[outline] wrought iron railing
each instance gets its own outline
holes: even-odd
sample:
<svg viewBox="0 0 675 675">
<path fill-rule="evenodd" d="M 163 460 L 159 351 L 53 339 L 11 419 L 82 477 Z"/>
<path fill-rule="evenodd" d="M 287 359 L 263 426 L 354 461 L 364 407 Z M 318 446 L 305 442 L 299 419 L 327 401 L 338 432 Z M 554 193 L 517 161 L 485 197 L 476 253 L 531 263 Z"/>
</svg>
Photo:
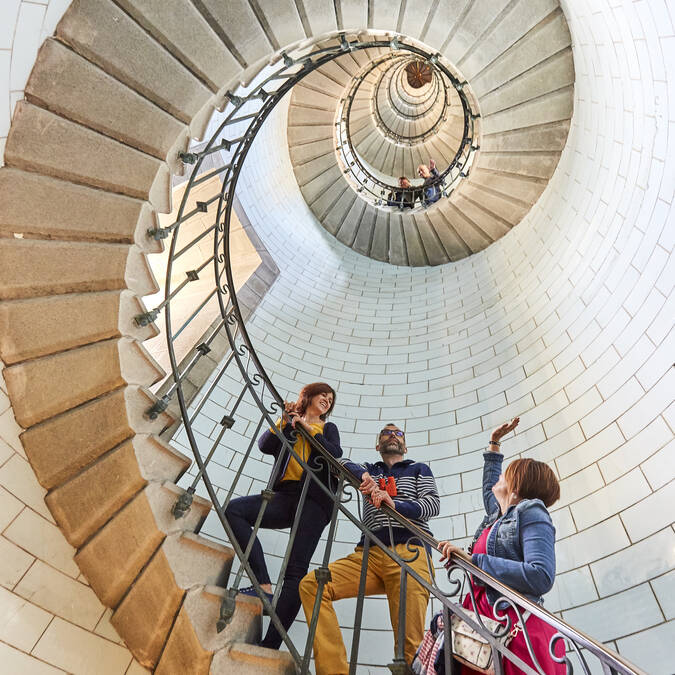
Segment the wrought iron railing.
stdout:
<svg viewBox="0 0 675 675">
<path fill-rule="evenodd" d="M 466 83 L 461 81 L 440 61 L 438 56 L 394 39 L 391 44 L 394 53 L 380 57 L 356 76 L 338 104 L 335 124 L 338 155 L 343 172 L 350 180 L 356 190 L 362 197 L 376 206 L 403 210 L 412 209 L 423 210 L 440 199 L 450 195 L 462 179 L 468 176 L 476 152 L 479 148 L 477 122 L 481 116 L 474 111 L 465 90 Z M 447 121 L 448 109 L 448 93 L 450 87 L 457 92 L 461 104 L 463 121 L 461 139 L 455 155 L 449 163 L 434 180 L 426 185 L 418 184 L 416 180 L 411 181 L 412 187 L 402 188 L 395 184 L 393 178 L 386 178 L 367 163 L 358 152 L 352 139 L 351 122 L 351 110 L 360 87 L 371 72 L 391 60 L 397 73 L 399 63 L 404 64 L 411 56 L 401 55 L 400 51 L 410 51 L 415 58 L 422 57 L 432 65 L 440 83 L 438 92 L 442 99 L 438 117 L 424 133 L 409 138 L 396 134 L 378 117 L 377 96 L 374 111 L 378 126 L 390 141 L 404 145 L 419 143 L 434 135 L 442 124 Z"/>
<path fill-rule="evenodd" d="M 258 130 L 278 101 L 308 73 L 349 50 L 388 45 L 383 41 L 353 42 L 340 35 L 339 43 L 306 53 L 283 54 L 280 67 L 243 95 L 229 93 L 224 119 L 204 149 L 196 153 L 181 153 L 183 161 L 194 166 L 175 221 L 167 227 L 149 230 L 148 235 L 161 240 L 171 235 L 164 302 L 135 318 L 142 326 L 165 314 L 165 329 L 173 381 L 170 391 L 146 413 L 155 417 L 174 395 L 180 407 L 184 432 L 195 458 L 198 473 L 173 507 L 174 518 L 181 519 L 190 507 L 200 479 L 240 564 L 222 603 L 217 629 L 222 630 L 231 620 L 236 607 L 235 597 L 245 574 L 249 578 L 301 673 L 308 673 L 322 589 L 325 584 L 339 515 L 350 521 L 365 536 L 360 591 L 355 614 L 350 673 L 354 673 L 359 656 L 359 638 L 364 602 L 364 581 L 371 547 L 377 547 L 401 568 L 401 588 L 398 648 L 389 667 L 398 674 L 406 670 L 403 647 L 406 630 L 405 589 L 411 579 L 422 585 L 442 608 L 448 645 L 450 638 L 450 614 L 458 614 L 487 640 L 495 656 L 497 674 L 502 672 L 500 657 L 513 661 L 524 673 L 546 675 L 540 668 L 528 666 L 508 649 L 482 623 L 471 618 L 455 598 L 460 591 L 460 579 L 455 579 L 451 593 L 444 593 L 435 581 L 427 582 L 410 564 L 414 555 L 426 555 L 430 576 L 433 580 L 432 562 L 422 547 L 405 560 L 367 528 L 347 505 L 357 494 L 358 480 L 315 439 L 301 429 L 300 432 L 335 478 L 335 493 L 323 484 L 318 474 L 322 467 L 310 466 L 295 451 L 292 440 L 278 433 L 282 447 L 262 494 L 262 502 L 250 541 L 241 547 L 225 514 L 262 428 L 274 427 L 284 402 L 262 366 L 244 323 L 235 290 L 230 253 L 230 227 L 234 194 L 242 165 Z M 306 476 L 278 578 L 283 580 L 309 487 L 313 482 L 333 504 L 328 537 L 318 577 L 319 590 L 309 623 L 309 633 L 304 645 L 292 641 L 275 610 L 281 586 L 278 582 L 271 602 L 263 592 L 249 562 L 253 538 L 257 533 L 281 469 L 284 453 L 293 457 L 304 469 Z M 471 575 L 501 593 L 501 598 L 521 616 L 522 611 L 529 611 L 557 629 L 552 644 L 564 639 L 568 647 L 564 662 L 572 673 L 571 653 L 576 653 L 582 671 L 590 675 L 589 658 L 598 659 L 605 673 L 637 674 L 641 673 L 618 656 L 483 572 L 462 556 L 452 556 L 450 572 L 466 579 Z M 225 495 L 220 497 L 208 471 L 217 452 L 227 452 L 228 434 L 236 422 L 243 399 L 254 404 L 259 414 Z M 222 317 L 206 340 L 197 346 L 181 371 L 173 344 L 188 324 L 196 318 L 213 296 L 217 299 Z M 220 428 L 212 440 L 197 436 L 196 426 L 217 385 L 226 375 L 240 381 L 241 390 L 220 420 Z M 212 337 L 225 333 L 231 352 L 217 369 L 209 386 L 193 401 L 184 387 L 185 376 L 209 351 Z M 176 298 L 208 269 L 212 270 L 214 287 L 186 320 L 172 321 L 171 310 Z M 197 268 L 185 269 L 185 280 L 173 289 L 171 280 L 187 259 L 183 254 L 208 237 L 212 241 L 212 251 Z M 383 509 L 390 521 L 408 530 L 411 539 L 435 549 L 438 543 L 433 537 L 386 505 Z M 214 175 L 222 176 L 221 189 L 206 201 L 199 201 L 191 212 L 186 209 L 190 190 Z M 209 206 L 216 208 L 213 224 L 204 231 L 180 241 L 186 223 L 196 215 L 209 211 Z M 205 157 L 219 150 L 227 156 L 224 165 L 203 175 L 199 171 Z M 449 653 L 446 649 L 446 673 L 455 672 Z M 505 630 L 512 628 L 508 619 Z"/>
</svg>

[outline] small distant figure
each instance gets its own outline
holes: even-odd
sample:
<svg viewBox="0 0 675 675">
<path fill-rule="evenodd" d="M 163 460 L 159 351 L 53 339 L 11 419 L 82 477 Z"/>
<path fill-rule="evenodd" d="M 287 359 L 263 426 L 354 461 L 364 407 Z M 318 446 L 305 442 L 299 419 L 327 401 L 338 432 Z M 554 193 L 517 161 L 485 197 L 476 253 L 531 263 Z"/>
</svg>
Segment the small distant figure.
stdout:
<svg viewBox="0 0 675 675">
<path fill-rule="evenodd" d="M 424 164 L 420 164 L 418 168 L 418 175 L 424 179 L 423 188 L 423 203 L 427 205 L 434 203 L 440 199 L 441 195 L 441 190 L 440 185 L 432 183 L 440 177 L 434 160 L 430 158 L 428 166 Z"/>
<path fill-rule="evenodd" d="M 396 206 L 400 208 L 412 208 L 414 205 L 414 192 L 412 192 L 412 186 L 409 180 L 405 175 L 398 178 L 398 183 L 401 190 L 389 193 L 387 204 L 389 206 Z"/>
</svg>

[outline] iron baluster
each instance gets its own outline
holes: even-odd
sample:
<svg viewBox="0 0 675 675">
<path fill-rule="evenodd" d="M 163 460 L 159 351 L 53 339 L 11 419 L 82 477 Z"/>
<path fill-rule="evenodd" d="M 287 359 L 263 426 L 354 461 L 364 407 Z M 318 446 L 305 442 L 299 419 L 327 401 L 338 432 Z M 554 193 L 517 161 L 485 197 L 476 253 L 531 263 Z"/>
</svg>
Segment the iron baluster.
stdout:
<svg viewBox="0 0 675 675">
<path fill-rule="evenodd" d="M 201 312 L 208 303 L 217 293 L 217 289 L 213 289 L 207 296 L 200 304 L 197 308 L 185 321 L 181 326 L 171 337 L 171 341 L 174 342 L 187 327 L 197 315 Z"/>
<path fill-rule="evenodd" d="M 297 533 L 301 516 L 306 502 L 308 490 L 310 482 L 306 477 L 303 483 L 300 496 L 296 510 L 284 556 L 278 577 L 279 581 L 283 581 Z M 272 603 L 275 608 L 282 588 L 282 583 L 277 583 L 274 594 Z"/>
<path fill-rule="evenodd" d="M 407 666 L 404 654 L 406 631 L 405 632 L 406 616 L 407 594 L 407 571 L 406 567 L 402 566 L 400 572 L 399 604 L 398 611 L 398 620 L 395 656 L 393 661 L 388 667 L 394 675 L 406 675 L 407 671 Z"/>
<path fill-rule="evenodd" d="M 365 538 L 362 554 L 362 559 L 357 600 L 353 630 L 352 645 L 350 657 L 350 664 L 349 675 L 355 675 L 358 657 L 360 642 L 360 634 L 365 597 L 366 584 L 368 571 L 370 544 L 370 539 Z M 359 505 L 361 500 L 358 500 Z"/>
<path fill-rule="evenodd" d="M 334 540 L 337 520 L 337 516 L 344 484 L 341 479 L 338 484 L 333 507 L 328 535 L 321 567 L 315 570 L 315 575 L 318 583 L 317 592 L 314 603 L 311 618 L 308 625 L 308 633 L 302 665 L 302 672 L 305 673 L 309 672 L 309 663 L 316 630 L 324 586 L 331 579 L 329 565 L 332 546 Z"/>
<path fill-rule="evenodd" d="M 225 501 L 223 504 L 223 509 L 225 512 L 233 496 L 244 467 L 249 457 L 253 447 L 256 442 L 259 433 L 265 418 L 263 414 L 260 419 L 253 434 L 245 452 L 239 467 L 231 484 Z"/>
</svg>

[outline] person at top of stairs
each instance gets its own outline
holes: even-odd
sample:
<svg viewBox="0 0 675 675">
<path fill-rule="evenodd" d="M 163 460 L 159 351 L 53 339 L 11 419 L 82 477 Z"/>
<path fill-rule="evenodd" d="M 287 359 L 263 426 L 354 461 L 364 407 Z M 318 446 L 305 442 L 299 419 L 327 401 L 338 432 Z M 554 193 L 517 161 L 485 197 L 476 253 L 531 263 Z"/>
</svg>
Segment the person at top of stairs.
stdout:
<svg viewBox="0 0 675 675">
<path fill-rule="evenodd" d="M 434 160 L 430 158 L 428 166 L 424 164 L 420 164 L 418 168 L 418 175 L 424 179 L 423 188 L 423 202 L 427 205 L 434 203 L 439 200 L 442 194 L 440 186 L 436 181 L 440 176 Z"/>
<path fill-rule="evenodd" d="M 407 564 L 426 581 L 430 582 L 428 559 L 429 551 L 411 536 L 410 532 L 380 509 L 385 504 L 399 512 L 423 530 L 429 532 L 427 521 L 439 513 L 440 501 L 434 477 L 428 465 L 404 458 L 407 452 L 405 433 L 394 424 L 387 424 L 378 435 L 376 448 L 383 459 L 375 463 L 356 464 L 345 459 L 342 464 L 361 480 L 360 491 L 364 494 L 362 522 L 386 545 L 390 546 L 398 556 L 409 561 L 417 550 L 417 557 Z M 330 580 L 324 585 L 314 643 L 314 652 L 317 675 L 346 675 L 349 669 L 345 649 L 333 604 L 335 600 L 357 596 L 362 565 L 364 538 L 362 537 L 353 554 L 329 564 Z M 365 595 L 387 594 L 391 622 L 398 647 L 398 625 L 401 570 L 400 564 L 388 556 L 378 546 L 372 545 L 369 549 Z M 405 600 L 405 636 L 404 651 L 406 662 L 411 664 L 425 628 L 425 617 L 429 594 L 423 586 L 408 575 Z M 314 573 L 309 573 L 300 582 L 300 594 L 306 618 L 310 622 L 319 585 Z"/>
<path fill-rule="evenodd" d="M 308 441 L 298 434 L 294 444 L 292 434 L 300 425 L 313 436 L 336 458 L 343 456 L 337 426 L 326 420 L 335 405 L 336 393 L 330 385 L 318 382 L 306 385 L 300 392 L 297 402 L 286 404 L 284 413 L 275 428 L 265 431 L 258 441 L 260 450 L 277 458 L 283 452 L 277 480 L 274 485 L 274 495 L 265 508 L 260 527 L 274 529 L 291 527 L 298 509 L 303 484 L 307 473 L 297 459 L 284 449 L 281 434 L 293 445 L 293 451 L 312 467 L 315 454 Z M 291 626 L 300 608 L 298 589 L 299 582 L 307 572 L 311 558 L 332 512 L 332 500 L 315 481 L 311 480 L 300 516 L 297 535 L 294 540 L 284 578 L 278 582 L 283 584 L 275 610 L 286 631 Z M 250 495 L 232 500 L 225 511 L 225 515 L 241 548 L 245 551 L 253 532 L 252 528 L 264 503 L 263 495 Z M 256 536 L 248 559 L 253 572 L 271 602 L 272 587 L 262 548 Z M 282 637 L 272 622 L 260 646 L 277 649 L 281 646 Z M 335 485 L 324 463 L 318 470 L 320 480 L 334 492 Z M 239 590 L 239 593 L 256 596 L 254 586 Z"/>
</svg>

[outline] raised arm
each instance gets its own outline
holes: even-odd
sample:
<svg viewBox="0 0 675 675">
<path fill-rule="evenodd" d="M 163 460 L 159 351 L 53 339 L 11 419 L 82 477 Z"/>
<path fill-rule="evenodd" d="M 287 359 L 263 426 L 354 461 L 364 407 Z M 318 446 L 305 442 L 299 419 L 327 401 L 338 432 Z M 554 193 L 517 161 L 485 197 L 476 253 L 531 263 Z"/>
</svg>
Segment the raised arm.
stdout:
<svg viewBox="0 0 675 675">
<path fill-rule="evenodd" d="M 516 428 L 519 422 L 519 417 L 515 417 L 509 422 L 503 424 L 492 432 L 488 447 L 488 452 L 484 452 L 484 459 L 482 489 L 483 502 L 487 514 L 490 515 L 499 509 L 499 505 L 491 489 L 497 482 L 501 473 L 503 458 L 500 448 L 502 438 Z"/>
<path fill-rule="evenodd" d="M 485 554 L 472 554 L 472 562 L 479 567 L 516 591 L 539 596 L 545 594 L 552 588 L 555 577 L 555 529 L 548 513 L 542 504 L 536 503 L 520 514 L 520 536 L 523 553 L 523 562 Z"/>
</svg>

